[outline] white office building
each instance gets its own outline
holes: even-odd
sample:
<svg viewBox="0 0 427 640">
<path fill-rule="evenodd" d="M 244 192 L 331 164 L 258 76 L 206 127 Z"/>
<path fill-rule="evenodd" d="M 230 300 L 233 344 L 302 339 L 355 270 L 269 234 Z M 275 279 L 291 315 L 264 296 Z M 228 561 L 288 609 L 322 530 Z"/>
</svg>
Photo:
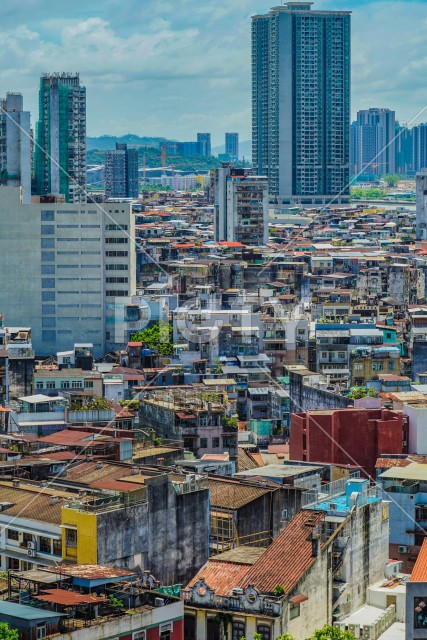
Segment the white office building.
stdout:
<svg viewBox="0 0 427 640">
<path fill-rule="evenodd" d="M 110 202 L 101 205 L 52 203 L 22 204 L 21 189 L 13 187 L 0 187 L 0 248 L 2 256 L 0 264 L 0 309 L 7 313 L 8 322 L 12 325 L 31 326 L 34 351 L 39 355 L 48 355 L 69 349 L 74 343 L 85 342 L 93 343 L 95 356 L 125 346 L 132 332 L 141 329 L 141 311 L 136 300 L 136 259 L 134 225 L 130 203 Z"/>
</svg>

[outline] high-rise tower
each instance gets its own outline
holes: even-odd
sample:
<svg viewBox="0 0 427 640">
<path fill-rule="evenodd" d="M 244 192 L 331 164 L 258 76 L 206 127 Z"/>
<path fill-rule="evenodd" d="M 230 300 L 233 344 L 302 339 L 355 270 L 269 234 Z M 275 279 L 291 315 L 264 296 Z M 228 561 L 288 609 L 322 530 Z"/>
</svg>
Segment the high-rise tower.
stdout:
<svg viewBox="0 0 427 640">
<path fill-rule="evenodd" d="M 31 199 L 31 143 L 30 112 L 23 110 L 23 96 L 18 93 L 7 93 L 5 98 L 0 101 L 1 110 L 0 115 L 0 184 L 4 186 L 22 186 L 23 203 L 29 203 Z"/>
<path fill-rule="evenodd" d="M 383 175 L 395 172 L 395 143 L 396 131 L 395 112 L 389 109 L 383 108 L 371 108 L 366 110 L 360 110 L 357 115 L 357 160 L 358 172 L 364 174 Z"/>
<path fill-rule="evenodd" d="M 311 2 L 287 2 L 283 6 L 275 7 L 266 15 L 257 15 L 252 17 L 252 129 L 253 149 L 252 160 L 258 175 L 268 175 L 270 196 L 274 196 L 279 203 L 326 204 L 333 198 L 335 203 L 347 202 L 349 198 L 350 79 L 350 11 L 313 11 Z"/>
<path fill-rule="evenodd" d="M 80 83 L 79 74 L 56 73 L 54 74 L 43 74 L 40 81 L 39 104 L 39 120 L 36 126 L 35 170 L 34 193 L 39 196 L 52 193 L 64 195 L 67 202 L 86 202 L 86 89 Z"/>
<path fill-rule="evenodd" d="M 138 151 L 135 149 L 128 149 L 126 144 L 116 143 L 116 149 L 111 151 L 107 151 L 105 155 L 105 192 L 106 198 L 138 198 Z"/>
</svg>

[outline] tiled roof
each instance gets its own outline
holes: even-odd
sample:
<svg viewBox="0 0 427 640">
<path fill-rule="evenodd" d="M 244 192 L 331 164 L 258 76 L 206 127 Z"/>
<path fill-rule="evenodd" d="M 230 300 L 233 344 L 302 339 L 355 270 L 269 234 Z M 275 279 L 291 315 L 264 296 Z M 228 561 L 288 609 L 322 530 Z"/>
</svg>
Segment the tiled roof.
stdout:
<svg viewBox="0 0 427 640">
<path fill-rule="evenodd" d="M 411 460 L 407 459 L 397 458 L 378 458 L 375 466 L 376 468 L 385 469 L 396 467 L 405 467 L 411 464 Z"/>
<path fill-rule="evenodd" d="M 252 565 L 222 561 L 210 560 L 204 566 L 189 583 L 188 587 L 193 586 L 199 579 L 203 578 L 208 586 L 219 595 L 228 595 L 234 587 L 238 586 L 245 576 Z"/>
<path fill-rule="evenodd" d="M 237 463 L 238 471 L 243 471 L 252 469 L 257 468 L 258 465 L 256 463 L 253 459 L 251 455 L 246 450 L 239 447 L 237 455 Z"/>
<path fill-rule="evenodd" d="M 209 478 L 208 482 L 210 490 L 210 502 L 213 507 L 228 509 L 237 509 L 272 491 L 263 487 L 245 485 L 237 481 L 230 481 L 226 480 Z"/>
<path fill-rule="evenodd" d="M 282 585 L 288 593 L 294 588 L 315 560 L 312 554 L 312 544 L 309 537 L 313 530 L 324 518 L 324 512 L 305 510 L 299 512 L 280 534 L 256 563 L 250 569 L 239 586 L 245 587 L 251 584 L 264 593 L 272 593 L 276 585 Z"/>
<path fill-rule="evenodd" d="M 8 503 L 12 503 L 13 506 L 3 508 L 3 512 L 6 516 L 23 518 L 57 525 L 61 525 L 61 514 L 62 502 L 59 501 L 55 504 L 51 504 L 51 496 L 41 493 L 8 487 L 1 486 L 0 489 L 0 502 Z"/>
<path fill-rule="evenodd" d="M 422 546 L 420 550 L 412 572 L 410 579 L 410 581 L 415 582 L 427 582 L 427 539 L 424 539 Z"/>
</svg>

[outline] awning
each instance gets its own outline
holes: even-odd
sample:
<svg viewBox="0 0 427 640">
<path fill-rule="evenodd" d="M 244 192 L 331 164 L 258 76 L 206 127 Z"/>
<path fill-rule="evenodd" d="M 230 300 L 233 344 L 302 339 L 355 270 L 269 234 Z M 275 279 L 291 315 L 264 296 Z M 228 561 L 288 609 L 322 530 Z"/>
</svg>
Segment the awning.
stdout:
<svg viewBox="0 0 427 640">
<path fill-rule="evenodd" d="M 296 605 L 300 604 L 303 602 L 308 600 L 309 599 L 308 596 L 304 595 L 299 595 L 289 599 L 289 602 Z"/>
</svg>

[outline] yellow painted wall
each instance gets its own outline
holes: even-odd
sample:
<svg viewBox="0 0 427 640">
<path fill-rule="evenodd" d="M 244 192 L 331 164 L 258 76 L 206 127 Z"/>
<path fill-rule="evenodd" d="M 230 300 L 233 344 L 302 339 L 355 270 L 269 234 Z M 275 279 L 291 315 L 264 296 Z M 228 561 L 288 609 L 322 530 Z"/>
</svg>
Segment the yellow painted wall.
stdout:
<svg viewBox="0 0 427 640">
<path fill-rule="evenodd" d="M 64 507 L 61 512 L 62 524 L 64 527 L 71 525 L 77 528 L 77 549 L 66 547 L 66 535 L 65 528 L 62 529 L 62 539 L 63 559 L 75 562 L 78 564 L 98 564 L 97 547 L 97 521 L 96 514 L 82 512 Z"/>
</svg>

